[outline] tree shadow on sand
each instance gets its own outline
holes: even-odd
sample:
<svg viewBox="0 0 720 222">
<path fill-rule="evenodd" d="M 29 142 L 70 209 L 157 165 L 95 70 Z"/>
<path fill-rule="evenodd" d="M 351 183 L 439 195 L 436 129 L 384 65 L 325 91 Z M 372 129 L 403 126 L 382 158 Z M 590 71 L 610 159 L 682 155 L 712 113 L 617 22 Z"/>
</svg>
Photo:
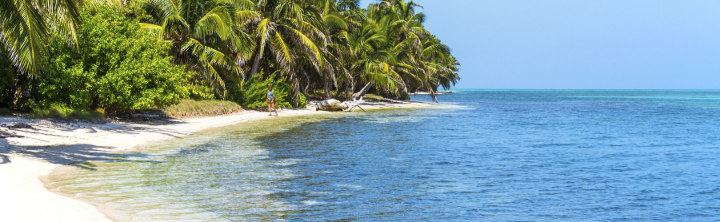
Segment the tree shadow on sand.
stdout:
<svg viewBox="0 0 720 222">
<path fill-rule="evenodd" d="M 18 154 L 25 156 L 44 160 L 51 163 L 57 164 L 74 166 L 90 170 L 95 170 L 95 165 L 91 163 L 92 161 L 115 162 L 158 162 L 147 160 L 148 154 L 140 153 L 110 153 L 106 147 L 98 146 L 87 144 L 78 144 L 47 146 L 21 146 L 9 145 L 5 139 L 0 138 L 0 164 L 10 163 L 9 154 Z"/>
</svg>

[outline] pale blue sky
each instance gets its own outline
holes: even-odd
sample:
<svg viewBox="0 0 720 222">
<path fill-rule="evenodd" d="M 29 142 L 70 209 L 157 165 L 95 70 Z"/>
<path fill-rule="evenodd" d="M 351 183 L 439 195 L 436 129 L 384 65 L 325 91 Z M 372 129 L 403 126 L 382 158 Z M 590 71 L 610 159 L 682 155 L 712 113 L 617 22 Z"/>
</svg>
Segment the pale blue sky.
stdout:
<svg viewBox="0 0 720 222">
<path fill-rule="evenodd" d="M 720 89 L 720 0 L 493 0 L 415 0 L 423 6 L 426 17 L 426 27 L 452 48 L 454 54 L 461 62 L 461 79 L 456 88 L 544 88 L 659 89 Z M 362 8 L 375 0 L 361 0 Z"/>
</svg>

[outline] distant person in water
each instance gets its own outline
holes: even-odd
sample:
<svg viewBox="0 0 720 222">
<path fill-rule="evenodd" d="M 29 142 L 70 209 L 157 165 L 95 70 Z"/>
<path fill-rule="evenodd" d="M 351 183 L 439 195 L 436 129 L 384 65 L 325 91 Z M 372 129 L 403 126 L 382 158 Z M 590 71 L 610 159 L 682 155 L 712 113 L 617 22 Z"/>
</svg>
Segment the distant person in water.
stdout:
<svg viewBox="0 0 720 222">
<path fill-rule="evenodd" d="M 275 99 L 274 92 L 272 88 L 272 86 L 268 86 L 267 95 L 268 102 L 268 106 L 269 116 L 272 116 L 272 110 L 275 110 L 276 116 L 278 116 L 277 110 L 275 107 Z"/>
</svg>

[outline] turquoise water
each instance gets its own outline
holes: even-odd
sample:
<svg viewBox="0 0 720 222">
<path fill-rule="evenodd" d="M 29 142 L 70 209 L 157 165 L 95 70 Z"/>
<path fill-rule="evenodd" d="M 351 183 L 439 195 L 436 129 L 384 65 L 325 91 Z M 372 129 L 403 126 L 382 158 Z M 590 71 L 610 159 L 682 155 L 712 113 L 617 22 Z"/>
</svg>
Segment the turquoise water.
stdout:
<svg viewBox="0 0 720 222">
<path fill-rule="evenodd" d="M 136 220 L 220 220 L 239 221 L 276 220 L 445 221 L 541 221 L 552 220 L 575 221 L 657 220 L 664 221 L 720 221 L 720 91 L 600 90 L 482 90 L 438 96 L 442 104 L 454 105 L 426 109 L 394 110 L 352 114 L 262 121 L 216 130 L 147 149 L 120 162 L 96 163 L 96 171 L 80 170 L 58 177 L 54 185 L 60 190 L 104 205 Z M 425 96 L 415 96 L 413 100 L 430 100 Z"/>
</svg>

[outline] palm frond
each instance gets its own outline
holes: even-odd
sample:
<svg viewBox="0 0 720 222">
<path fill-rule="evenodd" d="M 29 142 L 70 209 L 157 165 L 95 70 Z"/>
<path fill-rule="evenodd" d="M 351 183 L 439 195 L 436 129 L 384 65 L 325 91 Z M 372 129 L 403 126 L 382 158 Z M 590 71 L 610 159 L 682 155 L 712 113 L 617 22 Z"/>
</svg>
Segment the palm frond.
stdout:
<svg viewBox="0 0 720 222">
<path fill-rule="evenodd" d="M 199 37 L 204 38 L 213 34 L 217 35 L 220 39 L 225 40 L 231 35 L 233 34 L 233 23 L 232 18 L 226 8 L 221 6 L 217 6 L 200 18 L 196 24 L 194 34 Z"/>
<path fill-rule="evenodd" d="M 272 38 L 271 45 L 276 58 L 281 68 L 287 72 L 291 72 L 293 60 L 293 57 L 290 51 L 290 48 L 282 37 L 279 32 L 275 32 Z"/>
<path fill-rule="evenodd" d="M 46 51 L 45 44 L 48 29 L 44 21 L 39 12 L 35 9 L 31 0 L 13 0 L 11 1 L 4 1 L 0 7 L 0 16 L 2 16 L 2 20 L 0 32 L 0 39 L 6 48 L 12 62 L 19 72 L 34 77 L 39 73 L 40 67 L 42 62 L 42 58 Z"/>
<path fill-rule="evenodd" d="M 322 67 L 323 63 L 322 55 L 319 49 L 315 43 L 303 33 L 296 29 L 287 27 L 295 34 L 295 35 L 299 40 L 303 46 L 310 50 L 310 51 L 315 58 L 315 59 L 319 64 Z"/>
<path fill-rule="evenodd" d="M 338 16 L 333 14 L 328 14 L 330 15 L 325 15 L 323 18 L 323 20 L 328 27 L 329 27 L 340 29 L 344 29 L 342 30 L 348 29 L 348 26 L 344 19 Z"/>
</svg>

